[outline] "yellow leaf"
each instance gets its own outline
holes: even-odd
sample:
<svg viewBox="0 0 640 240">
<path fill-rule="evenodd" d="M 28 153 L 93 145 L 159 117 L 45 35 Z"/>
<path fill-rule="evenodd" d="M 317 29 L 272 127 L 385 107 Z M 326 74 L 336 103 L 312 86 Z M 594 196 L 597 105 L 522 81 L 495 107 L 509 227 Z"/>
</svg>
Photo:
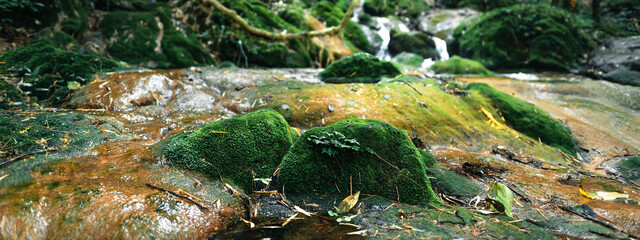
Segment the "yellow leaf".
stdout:
<svg viewBox="0 0 640 240">
<path fill-rule="evenodd" d="M 579 192 L 580 190 L 581 195 L 589 199 L 593 199 L 591 196 L 586 193 L 586 190 L 585 192 L 581 185 L 580 184 Z"/>
<path fill-rule="evenodd" d="M 28 126 L 27 128 L 19 132 L 21 134 L 26 134 L 27 132 L 31 127 L 32 126 Z"/>
<path fill-rule="evenodd" d="M 358 191 L 358 192 L 347 197 L 340 203 L 337 209 L 337 213 L 340 214 L 342 214 L 348 212 L 355 206 L 358 201 L 360 193 L 360 191 Z"/>
<path fill-rule="evenodd" d="M 221 133 L 225 134 L 228 132 L 221 131 L 211 130 L 212 133 Z"/>
</svg>

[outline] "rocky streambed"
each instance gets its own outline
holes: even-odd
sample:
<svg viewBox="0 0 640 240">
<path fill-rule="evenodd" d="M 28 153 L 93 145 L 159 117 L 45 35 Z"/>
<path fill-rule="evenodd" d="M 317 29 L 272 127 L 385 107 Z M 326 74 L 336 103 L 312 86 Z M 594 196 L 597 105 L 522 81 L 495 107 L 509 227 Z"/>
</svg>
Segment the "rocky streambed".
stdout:
<svg viewBox="0 0 640 240">
<path fill-rule="evenodd" d="M 324 84 L 317 77 L 319 69 L 236 69 L 194 68 L 180 70 L 137 71 L 102 73 L 92 82 L 79 89 L 59 108 L 28 108 L 2 111 L 3 161 L 0 171 L 0 235 L 4 238 L 220 238 L 312 238 L 320 236 L 335 238 L 583 238 L 620 238 L 638 236 L 640 187 L 633 157 L 639 155 L 640 89 L 573 76 L 534 75 L 535 79 L 522 80 L 506 77 L 429 78 L 412 71 L 413 77 L 384 79 L 378 84 Z M 568 128 L 577 148 L 560 151 L 565 144 L 538 132 L 518 127 L 514 119 L 537 121 L 560 119 L 557 123 Z M 512 216 L 485 213 L 487 189 L 497 180 L 514 192 Z M 527 111 L 549 113 L 543 116 L 527 115 L 526 119 L 509 117 L 508 107 L 498 104 L 499 100 L 525 107 L 528 101 L 538 106 Z M 362 190 L 359 200 L 349 212 L 330 215 L 345 197 Z M 580 194 L 581 188 L 588 192 L 613 192 L 629 195 L 615 201 L 590 199 Z M 485 89 L 497 89 L 512 97 L 491 94 Z"/>
</svg>

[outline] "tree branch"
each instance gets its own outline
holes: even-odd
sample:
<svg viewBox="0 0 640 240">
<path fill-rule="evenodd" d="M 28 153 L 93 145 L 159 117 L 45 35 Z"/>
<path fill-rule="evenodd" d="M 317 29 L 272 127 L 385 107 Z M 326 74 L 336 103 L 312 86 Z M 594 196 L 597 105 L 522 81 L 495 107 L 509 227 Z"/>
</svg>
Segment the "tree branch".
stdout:
<svg viewBox="0 0 640 240">
<path fill-rule="evenodd" d="M 294 33 L 277 33 L 250 26 L 248 22 L 240 16 L 239 16 L 235 10 L 229 9 L 227 8 L 217 0 L 206 0 L 214 6 L 219 11 L 224 15 L 230 17 L 233 21 L 237 23 L 246 31 L 254 35 L 273 40 L 291 40 L 303 38 L 307 38 L 328 35 L 341 34 L 343 32 L 360 0 L 353 0 L 348 10 L 344 16 L 339 26 L 335 26 L 320 30 L 311 31 Z"/>
</svg>

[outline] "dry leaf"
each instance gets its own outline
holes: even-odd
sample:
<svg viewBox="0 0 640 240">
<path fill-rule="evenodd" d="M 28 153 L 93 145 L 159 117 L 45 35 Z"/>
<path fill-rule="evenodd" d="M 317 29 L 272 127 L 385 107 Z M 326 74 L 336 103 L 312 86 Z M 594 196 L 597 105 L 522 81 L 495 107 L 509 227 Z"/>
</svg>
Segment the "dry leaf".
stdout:
<svg viewBox="0 0 640 240">
<path fill-rule="evenodd" d="M 346 213 L 350 211 L 357 203 L 359 198 L 360 192 L 360 191 L 357 192 L 347 197 L 340 203 L 337 209 L 337 213 L 340 214 Z"/>
</svg>

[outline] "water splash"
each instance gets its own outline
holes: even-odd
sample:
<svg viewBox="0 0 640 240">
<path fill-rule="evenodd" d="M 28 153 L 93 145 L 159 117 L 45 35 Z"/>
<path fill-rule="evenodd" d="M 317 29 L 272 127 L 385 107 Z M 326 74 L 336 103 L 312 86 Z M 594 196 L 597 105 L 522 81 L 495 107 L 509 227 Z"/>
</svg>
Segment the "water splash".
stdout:
<svg viewBox="0 0 640 240">
<path fill-rule="evenodd" d="M 440 61 L 444 61 L 449 59 L 449 55 L 447 49 L 447 42 L 437 37 L 432 37 L 433 40 L 436 46 L 436 49 L 439 55 L 439 59 Z"/>
</svg>

